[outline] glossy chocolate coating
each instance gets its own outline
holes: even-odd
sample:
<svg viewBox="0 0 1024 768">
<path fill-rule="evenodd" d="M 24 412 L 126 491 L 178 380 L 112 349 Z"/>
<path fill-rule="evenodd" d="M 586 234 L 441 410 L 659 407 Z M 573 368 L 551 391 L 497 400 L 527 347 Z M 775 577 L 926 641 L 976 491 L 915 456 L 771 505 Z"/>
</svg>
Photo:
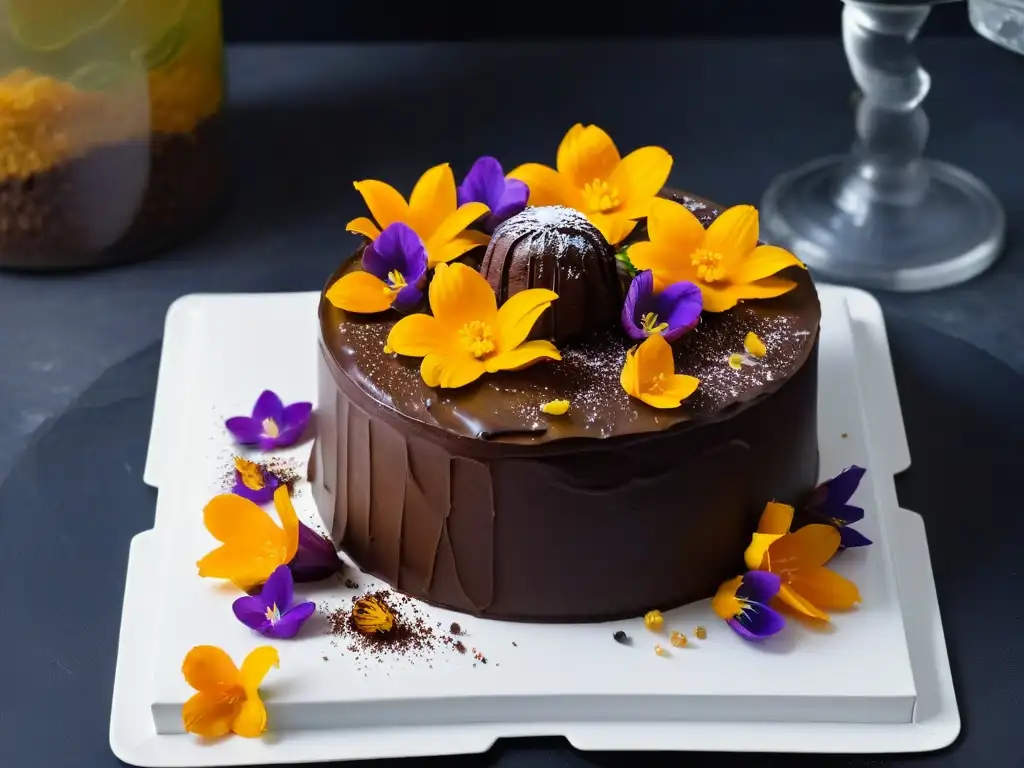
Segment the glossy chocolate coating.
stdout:
<svg viewBox="0 0 1024 768">
<path fill-rule="evenodd" d="M 520 291 L 532 288 L 545 288 L 557 293 L 559 298 L 535 325 L 531 338 L 548 338 L 560 345 L 617 322 L 622 300 L 613 248 L 593 225 L 579 212 L 559 206 L 531 207 L 501 224 L 494 232 L 479 269 L 496 293 L 500 304 Z"/>
<path fill-rule="evenodd" d="M 785 275 L 799 282 L 796 290 L 778 299 L 744 303 L 726 313 L 705 314 L 700 325 L 675 345 L 677 371 L 700 377 L 702 385 L 680 409 L 658 411 L 628 397 L 619 384 L 620 365 L 630 342 L 613 327 L 562 348 L 563 360 L 487 377 L 458 391 L 429 389 L 418 376 L 418 361 L 382 353 L 384 340 L 397 317 L 355 318 L 322 301 L 317 448 L 314 453 L 313 495 L 337 542 L 363 568 L 412 596 L 466 613 L 525 621 L 592 621 L 639 615 L 708 597 L 721 581 L 743 571 L 742 555 L 766 501 L 797 500 L 812 488 L 817 479 L 816 350 L 820 308 L 810 276 L 799 269 Z M 733 371 L 727 361 L 749 330 L 758 334 L 769 348 L 765 359 Z M 542 414 L 540 404 L 559 397 L 571 400 L 570 412 L 559 417 Z M 705 201 L 684 198 L 707 221 L 717 213 Z"/>
</svg>

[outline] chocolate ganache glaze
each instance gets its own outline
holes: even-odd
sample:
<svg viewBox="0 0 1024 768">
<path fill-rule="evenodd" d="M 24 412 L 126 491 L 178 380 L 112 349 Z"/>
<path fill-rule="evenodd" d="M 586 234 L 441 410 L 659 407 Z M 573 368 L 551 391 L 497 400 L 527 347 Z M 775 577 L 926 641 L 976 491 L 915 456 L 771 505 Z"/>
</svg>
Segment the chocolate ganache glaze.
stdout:
<svg viewBox="0 0 1024 768">
<path fill-rule="evenodd" d="M 461 390 L 432 390 L 419 378 L 418 361 L 384 353 L 384 342 L 398 316 L 392 313 L 368 317 L 345 314 L 321 296 L 318 430 L 311 471 L 315 500 L 336 541 L 362 568 L 407 594 L 457 611 L 494 618 L 530 621 L 595 621 L 636 616 L 654 608 L 666 609 L 710 596 L 722 581 L 743 571 L 742 555 L 766 501 L 800 499 L 817 481 L 816 354 L 821 305 L 808 273 L 794 268 L 785 273 L 798 287 L 777 299 L 745 302 L 724 313 L 704 313 L 698 326 L 674 345 L 677 370 L 701 379 L 696 393 L 677 410 L 657 410 L 627 396 L 618 380 L 629 341 L 614 323 L 561 347 L 563 360 L 491 375 Z M 734 370 L 727 362 L 751 330 L 766 343 L 768 355 Z M 665 192 L 694 210 L 706 226 L 718 214 L 715 205 L 683 193 Z M 565 416 L 546 416 L 539 406 L 557 398 L 572 403 Z M 328 285 L 359 263 L 354 257 L 331 276 Z"/>
</svg>

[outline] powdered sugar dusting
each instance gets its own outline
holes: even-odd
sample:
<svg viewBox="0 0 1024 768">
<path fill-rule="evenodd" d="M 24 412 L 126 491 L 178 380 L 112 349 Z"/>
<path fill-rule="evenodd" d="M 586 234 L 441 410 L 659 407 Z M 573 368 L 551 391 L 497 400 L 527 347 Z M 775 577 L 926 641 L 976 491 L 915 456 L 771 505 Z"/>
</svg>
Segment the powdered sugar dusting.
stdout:
<svg viewBox="0 0 1024 768">
<path fill-rule="evenodd" d="M 585 252 L 595 240 L 600 241 L 600 234 L 583 214 L 573 209 L 562 206 L 538 206 L 528 208 L 501 224 L 494 234 L 495 239 L 503 238 L 518 239 L 532 237 L 550 238 L 555 241 L 545 245 L 545 250 L 559 258 L 570 252 L 577 253 Z"/>
</svg>

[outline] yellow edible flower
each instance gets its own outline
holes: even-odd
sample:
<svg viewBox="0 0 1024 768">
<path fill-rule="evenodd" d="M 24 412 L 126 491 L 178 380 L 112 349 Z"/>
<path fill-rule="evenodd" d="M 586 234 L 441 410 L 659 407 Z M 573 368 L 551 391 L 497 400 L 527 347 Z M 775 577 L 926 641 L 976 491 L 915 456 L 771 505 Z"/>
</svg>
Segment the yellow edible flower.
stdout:
<svg viewBox="0 0 1024 768">
<path fill-rule="evenodd" d="M 438 267 L 429 287 L 429 302 L 432 315 L 414 314 L 401 319 L 391 330 L 386 343 L 396 354 L 423 358 L 420 369 L 423 381 L 430 387 L 456 388 L 467 385 L 487 373 L 524 368 L 543 359 L 561 360 L 560 353 L 551 342 L 543 340 L 525 341 L 537 320 L 558 296 L 554 292 L 544 289 L 528 289 L 513 295 L 498 309 L 495 294 L 484 277 L 470 267 L 457 263 Z"/>
<path fill-rule="evenodd" d="M 839 551 L 840 535 L 837 527 L 821 524 L 810 524 L 790 533 L 794 515 L 794 507 L 772 501 L 764 509 L 756 532 L 744 555 L 747 567 L 753 570 L 762 570 L 777 574 L 782 582 L 777 598 L 797 611 L 812 618 L 828 621 L 830 616 L 824 611 L 849 609 L 862 600 L 857 586 L 846 578 L 823 566 Z"/>
<path fill-rule="evenodd" d="M 796 282 L 776 277 L 776 273 L 789 267 L 804 267 L 803 263 L 787 250 L 774 246 L 757 244 L 759 231 L 758 212 L 754 207 L 747 205 L 730 208 L 721 213 L 706 230 L 694 214 L 681 204 L 660 198 L 651 204 L 647 222 L 649 240 L 631 245 L 628 258 L 637 270 L 653 271 L 656 292 L 672 284 L 685 281 L 694 282 L 700 287 L 705 311 L 720 312 L 730 309 L 742 300 L 774 298 L 796 288 Z"/>
<path fill-rule="evenodd" d="M 207 738 L 218 738 L 232 733 L 249 738 L 259 737 L 266 729 L 267 714 L 258 689 L 270 668 L 279 666 L 278 650 L 270 646 L 258 647 L 248 654 L 239 670 L 226 652 L 217 646 L 196 646 L 187 653 L 182 666 L 182 672 L 188 684 L 197 691 L 182 707 L 183 724 L 186 731 Z"/>
<path fill-rule="evenodd" d="M 671 155 L 661 147 L 649 146 L 636 149 L 623 158 L 610 136 L 598 126 L 576 124 L 566 134 L 558 147 L 556 161 L 557 170 L 541 164 L 529 163 L 517 167 L 507 176 L 525 182 L 530 189 L 529 204 L 533 206 L 561 205 L 582 212 L 612 245 L 618 244 L 632 232 L 638 220 L 647 216 L 652 201 L 667 181 L 673 162 Z"/>
<path fill-rule="evenodd" d="M 361 195 L 374 219 L 359 217 L 348 222 L 345 229 L 375 241 L 382 231 L 394 222 L 403 222 L 416 232 L 426 247 L 429 268 L 452 261 L 474 248 L 488 244 L 489 237 L 481 232 L 466 230 L 472 223 L 490 211 L 484 203 L 470 202 L 458 207 L 455 179 L 450 166 L 446 163 L 427 170 L 418 180 L 408 201 L 394 188 L 382 181 L 366 180 L 355 182 L 354 187 Z"/>
<path fill-rule="evenodd" d="M 540 410 L 544 413 L 549 415 L 558 416 L 564 415 L 568 410 L 570 406 L 570 400 L 559 399 L 544 403 L 540 406 Z"/>
<path fill-rule="evenodd" d="M 659 333 L 649 337 L 637 347 L 628 351 L 620 378 L 623 389 L 632 397 L 636 398 L 653 407 L 665 409 L 676 408 L 698 388 L 699 379 L 686 375 L 676 374 L 671 346 Z"/>
<path fill-rule="evenodd" d="M 262 584 L 278 566 L 289 564 L 296 554 L 298 547 L 299 522 L 286 485 L 282 485 L 274 493 L 274 505 L 281 522 L 280 528 L 264 509 L 253 502 L 235 494 L 220 494 L 209 502 L 203 512 L 204 526 L 222 545 L 204 556 L 197 564 L 200 577 L 228 579 L 245 592 Z"/>
</svg>

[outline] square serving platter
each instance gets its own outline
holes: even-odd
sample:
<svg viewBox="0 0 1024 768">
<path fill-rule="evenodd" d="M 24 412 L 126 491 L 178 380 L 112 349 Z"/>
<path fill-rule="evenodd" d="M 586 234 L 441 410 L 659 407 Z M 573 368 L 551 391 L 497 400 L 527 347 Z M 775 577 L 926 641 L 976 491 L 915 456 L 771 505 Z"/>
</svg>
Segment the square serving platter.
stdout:
<svg viewBox="0 0 1024 768">
<path fill-rule="evenodd" d="M 246 411 L 260 389 L 270 387 L 290 400 L 315 399 L 316 294 L 184 297 L 169 312 L 145 480 L 159 489 L 154 529 L 136 537 L 130 558 L 111 724 L 111 746 L 120 758 L 135 765 L 233 765 L 480 752 L 502 737 L 563 734 L 578 749 L 758 750 L 824 752 L 925 751 L 947 745 L 960 730 L 921 520 L 897 507 L 893 475 L 910 465 L 880 309 L 866 293 L 824 286 L 818 422 L 823 478 L 855 462 L 870 469 L 856 500 L 870 512 L 860 528 L 877 544 L 834 560 L 835 567 L 858 582 L 865 601 L 859 610 L 834 617 L 834 632 L 814 632 L 792 621 L 784 636 L 757 647 L 742 641 L 713 616 L 706 601 L 665 613 L 667 625 L 690 634 L 698 623 L 708 627 L 708 639 L 659 658 L 652 647 L 667 640 L 646 632 L 639 620 L 591 625 L 524 625 L 476 619 L 416 603 L 417 614 L 443 628 L 458 620 L 467 634 L 461 639 L 487 656 L 487 665 L 440 644 L 433 653 L 372 661 L 348 651 L 320 628 L 307 628 L 297 640 L 276 642 L 282 663 L 263 684 L 272 732 L 263 740 L 230 739 L 208 746 L 181 732 L 180 706 L 191 693 L 180 674 L 181 659 L 193 644 L 217 643 L 238 659 L 265 640 L 238 625 L 228 608 L 234 595 L 195 574 L 195 561 L 215 545 L 201 525 L 201 507 L 222 487 L 232 448 L 221 426 L 226 416 Z M 317 588 L 310 599 L 338 607 L 375 586 L 374 579 L 353 573 L 360 588 Z M 300 484 L 295 502 L 301 516 L 316 520 L 310 492 Z M 290 450 L 292 461 L 305 464 L 309 443 Z M 618 628 L 635 639 L 630 647 L 611 639 Z M 237 333 L 243 316 L 250 341 Z M 745 729 L 741 744 L 735 740 L 737 724 Z"/>
</svg>

